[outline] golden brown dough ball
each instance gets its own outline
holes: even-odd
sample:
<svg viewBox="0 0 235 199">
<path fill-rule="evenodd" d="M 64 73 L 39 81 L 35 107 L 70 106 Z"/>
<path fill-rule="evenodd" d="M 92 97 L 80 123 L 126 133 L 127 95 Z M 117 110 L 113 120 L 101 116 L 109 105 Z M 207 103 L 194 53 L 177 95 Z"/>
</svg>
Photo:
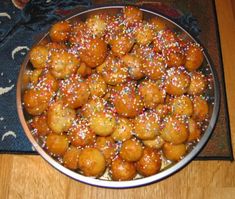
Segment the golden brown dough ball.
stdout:
<svg viewBox="0 0 235 199">
<path fill-rule="evenodd" d="M 80 78 L 81 77 L 77 75 L 73 75 L 68 79 L 66 79 L 62 81 L 60 86 L 61 94 L 62 99 L 67 106 L 75 109 L 82 106 L 87 102 L 90 95 L 90 92 L 89 87 L 87 82 Z"/>
<path fill-rule="evenodd" d="M 45 45 L 49 52 L 60 50 L 66 50 L 66 45 L 62 43 L 50 42 Z"/>
<path fill-rule="evenodd" d="M 153 45 L 155 52 L 162 52 L 164 49 L 172 47 L 179 45 L 179 44 L 176 34 L 172 31 L 168 29 L 166 30 L 165 30 L 158 34 L 157 37 L 154 38 Z"/>
<path fill-rule="evenodd" d="M 82 115 L 87 118 L 92 117 L 90 116 L 94 115 L 99 112 L 103 112 L 105 108 L 105 104 L 108 103 L 102 98 L 94 97 L 90 99 L 89 99 L 87 103 L 82 107 Z"/>
<path fill-rule="evenodd" d="M 139 85 L 139 90 L 140 96 L 141 96 L 144 103 L 144 106 L 147 108 L 154 108 L 159 104 L 164 102 L 165 95 L 165 91 L 159 88 L 159 87 L 156 82 L 152 81 L 144 80 Z"/>
<path fill-rule="evenodd" d="M 113 56 L 113 55 L 109 55 L 106 60 L 102 66 L 98 66 L 103 68 L 98 69 L 102 72 L 99 72 L 103 75 L 102 76 L 107 84 L 111 85 L 115 85 L 123 83 L 127 81 L 128 74 L 128 70 L 127 67 L 125 67 L 119 58 Z"/>
<path fill-rule="evenodd" d="M 107 26 L 106 22 L 105 17 L 104 15 L 92 15 L 94 16 L 90 16 L 87 20 L 86 18 L 86 22 L 85 22 L 88 28 L 88 32 L 89 30 L 91 34 L 96 36 L 100 37 L 104 36 L 106 29 L 106 24 Z"/>
<path fill-rule="evenodd" d="M 167 71 L 167 74 L 165 82 L 165 88 L 167 93 L 171 95 L 181 95 L 187 92 L 188 88 L 190 84 L 190 77 L 185 70 L 182 69 L 182 70 L 174 68 L 172 68 Z"/>
<path fill-rule="evenodd" d="M 103 154 L 105 158 L 106 162 L 106 165 L 109 165 L 114 157 L 115 157 L 116 152 L 117 148 L 117 146 L 115 142 L 112 137 L 108 136 L 105 137 L 99 136 L 96 141 L 95 147 L 100 150 Z"/>
<path fill-rule="evenodd" d="M 156 114 L 158 115 L 160 119 L 164 119 L 167 115 L 171 113 L 170 106 L 167 104 L 159 104 L 155 109 Z"/>
<path fill-rule="evenodd" d="M 156 32 L 160 32 L 158 31 L 166 30 L 167 28 L 166 22 L 161 18 L 159 17 L 152 17 L 149 21 L 150 25 L 151 23 L 152 29 Z"/>
<path fill-rule="evenodd" d="M 47 108 L 50 100 L 52 96 L 52 92 L 47 90 L 43 88 L 34 88 L 32 89 L 26 90 L 23 96 L 23 100 L 24 106 L 28 113 L 32 115 L 39 115 L 44 112 Z"/>
<path fill-rule="evenodd" d="M 96 135 L 103 136 L 107 136 L 112 134 L 116 127 L 116 122 L 115 118 L 111 113 L 105 112 L 98 112 L 100 113 L 93 114 L 91 115 L 90 120 L 90 128 L 94 131 Z"/>
<path fill-rule="evenodd" d="M 78 161 L 79 155 L 81 151 L 81 150 L 75 147 L 70 147 L 65 153 L 63 157 L 63 165 L 67 168 L 74 170 L 78 169 Z"/>
<path fill-rule="evenodd" d="M 136 139 L 130 139 L 123 142 L 120 151 L 120 157 L 124 160 L 131 162 L 133 162 L 137 161 L 141 158 L 143 151 L 141 143 Z"/>
<path fill-rule="evenodd" d="M 45 136 L 51 133 L 52 132 L 48 125 L 47 124 L 47 116 L 45 115 L 39 115 L 41 116 L 37 116 L 33 118 L 31 125 L 36 131 L 39 136 Z"/>
<path fill-rule="evenodd" d="M 143 23 L 139 25 L 137 29 L 135 31 L 135 35 L 136 43 L 140 45 L 146 45 L 150 44 L 153 40 L 154 36 L 154 33 L 151 27 L 147 22 L 143 22 Z"/>
<path fill-rule="evenodd" d="M 49 32 L 49 35 L 52 41 L 57 42 L 63 42 L 67 40 L 69 36 L 69 33 L 71 28 L 69 22 L 65 21 L 62 21 L 57 23 L 52 26 Z"/>
<path fill-rule="evenodd" d="M 186 153 L 187 149 L 185 144 L 178 144 L 176 145 L 168 143 L 165 143 L 163 146 L 163 153 L 165 157 L 169 160 L 173 161 L 177 161 L 181 160 Z"/>
<path fill-rule="evenodd" d="M 204 75 L 202 73 L 198 72 L 192 72 L 191 75 L 191 81 L 187 92 L 189 93 L 187 94 L 194 95 L 198 95 L 203 93 L 206 88 L 206 79 Z"/>
<path fill-rule="evenodd" d="M 132 48 L 134 44 L 134 39 L 125 34 L 119 34 L 117 35 L 110 41 L 111 49 L 114 55 L 120 57 L 124 55 L 129 52 Z"/>
<path fill-rule="evenodd" d="M 111 133 L 112 138 L 116 141 L 122 141 L 122 142 L 131 138 L 132 137 L 133 125 L 128 119 L 124 118 L 118 118 L 118 119 L 117 123 L 116 128 L 112 134 Z"/>
<path fill-rule="evenodd" d="M 143 61 L 143 73 L 148 77 L 153 80 L 158 80 L 162 78 L 165 74 L 166 69 L 166 65 L 164 60 L 160 55 L 152 54 Z"/>
<path fill-rule="evenodd" d="M 79 21 L 77 22 L 72 26 L 69 38 L 70 43 L 74 45 L 80 45 L 84 44 L 84 42 L 88 37 L 88 32 L 86 24 L 83 22 Z"/>
<path fill-rule="evenodd" d="M 92 39 L 87 39 L 84 45 L 81 49 L 80 54 L 81 61 L 83 61 L 88 66 L 92 68 L 94 68 L 103 63 L 104 62 L 107 55 L 107 45 L 102 39 L 98 38 L 90 38 Z"/>
<path fill-rule="evenodd" d="M 136 94 L 135 90 L 131 88 L 127 86 L 123 86 L 120 92 L 116 93 L 114 97 L 114 101 L 113 102 L 116 110 L 119 115 L 132 118 L 138 115 L 143 109 L 143 103 L 140 96 L 137 94 Z"/>
<path fill-rule="evenodd" d="M 136 169 L 134 165 L 134 163 L 123 160 L 121 157 L 117 157 L 112 161 L 111 166 L 111 176 L 113 180 L 118 181 L 123 181 L 132 180 L 136 175 L 137 174 Z"/>
<path fill-rule="evenodd" d="M 50 90 L 56 92 L 58 90 L 59 86 L 58 80 L 48 71 L 44 72 L 43 72 L 39 78 L 39 80 L 37 86 L 47 88 L 45 89 Z"/>
<path fill-rule="evenodd" d="M 202 65 L 204 57 L 202 50 L 202 49 L 199 45 L 195 44 L 187 46 L 185 54 L 186 54 L 186 61 L 185 66 L 188 71 L 193 71 L 197 69 Z"/>
<path fill-rule="evenodd" d="M 136 168 L 139 174 L 146 177 L 149 176 L 153 175 L 159 172 L 161 168 L 161 159 L 160 155 L 157 150 L 152 148 L 146 147 L 145 147 L 143 151 L 143 155 L 142 155 L 141 159 L 136 162 Z"/>
<path fill-rule="evenodd" d="M 50 106 L 47 113 L 47 121 L 48 125 L 52 131 L 58 134 L 68 131 L 68 130 L 72 125 L 73 121 L 75 120 L 76 114 L 75 110 L 68 107 L 65 107 L 64 103 L 61 101 L 57 101 L 50 105 Z"/>
<path fill-rule="evenodd" d="M 134 54 L 136 56 L 143 62 L 146 60 L 150 60 L 157 54 L 153 51 L 155 50 L 149 45 L 139 45 L 135 44 L 132 49 L 131 52 L 131 54 Z"/>
<path fill-rule="evenodd" d="M 34 47 L 30 50 L 29 57 L 29 59 L 32 64 L 34 68 L 39 69 L 41 69 L 46 68 L 47 64 L 49 51 L 48 50 L 45 46 L 39 45 L 38 45 Z"/>
<path fill-rule="evenodd" d="M 208 118 L 208 114 L 209 110 L 208 104 L 206 100 L 199 96 L 195 96 L 195 98 L 193 100 L 193 107 L 194 111 L 192 117 L 194 119 L 197 121 L 203 121 Z"/>
<path fill-rule="evenodd" d="M 188 122 L 189 130 L 189 135 L 188 140 L 189 142 L 198 140 L 199 139 L 201 134 L 201 130 L 199 126 L 194 119 L 190 118 Z"/>
<path fill-rule="evenodd" d="M 80 63 L 80 60 L 74 55 L 65 51 L 53 51 L 52 53 L 51 51 L 50 64 L 50 71 L 53 76 L 59 79 L 64 79 L 70 75 L 76 72 L 77 69 Z"/>
<path fill-rule="evenodd" d="M 78 69 L 77 70 L 77 74 L 82 75 L 80 76 L 85 77 L 91 75 L 92 71 L 92 69 L 90 67 L 86 66 L 87 65 L 83 62 L 82 61 Z"/>
<path fill-rule="evenodd" d="M 34 70 L 30 72 L 29 77 L 30 82 L 34 85 L 36 85 L 38 83 L 40 75 L 41 77 L 43 70 L 44 69 L 34 69 Z"/>
<path fill-rule="evenodd" d="M 134 130 L 137 137 L 143 140 L 147 140 L 156 138 L 157 135 L 159 135 L 159 129 L 160 131 L 159 123 L 159 119 L 157 115 L 153 112 L 151 111 L 147 111 L 149 112 L 145 112 L 140 115 L 137 116 L 134 121 Z"/>
<path fill-rule="evenodd" d="M 127 54 L 125 55 L 121 58 L 121 59 L 128 68 L 128 72 L 131 78 L 135 80 L 141 79 L 144 76 L 142 66 L 143 68 L 141 59 L 136 56 L 137 55 L 131 54 Z"/>
<path fill-rule="evenodd" d="M 166 63 L 168 67 L 179 67 L 184 65 L 185 63 L 185 57 L 183 49 L 179 46 L 173 46 L 168 48 L 167 48 L 163 50 L 163 53 L 165 57 Z"/>
<path fill-rule="evenodd" d="M 65 153 L 68 148 L 69 144 L 67 137 L 65 135 L 61 135 L 55 134 L 51 133 L 53 134 L 49 134 L 46 138 L 46 149 L 54 156 L 61 156 Z"/>
<path fill-rule="evenodd" d="M 161 149 L 162 147 L 165 142 L 161 137 L 162 136 L 157 136 L 156 138 L 148 140 L 143 140 L 143 143 L 145 146 L 157 149 Z"/>
<path fill-rule="evenodd" d="M 87 120 L 83 120 L 79 118 L 76 122 L 73 122 L 73 124 L 71 128 L 69 130 L 67 134 L 68 134 L 68 137 L 72 145 L 76 147 L 83 147 L 91 145 L 95 143 L 96 134 L 92 131 L 91 130 L 88 124 L 88 122 Z"/>
<path fill-rule="evenodd" d="M 188 96 L 184 95 L 177 97 L 173 99 L 172 104 L 172 113 L 175 115 L 180 115 L 191 116 L 193 112 L 193 104 L 191 100 Z"/>
<path fill-rule="evenodd" d="M 88 79 L 89 91 L 90 89 L 91 96 L 95 96 L 100 97 L 104 96 L 107 91 L 107 86 L 102 76 L 98 74 L 92 74 Z"/>
<path fill-rule="evenodd" d="M 170 116 L 166 118 L 165 118 L 163 122 L 163 126 L 160 132 L 161 136 L 165 141 L 170 142 L 174 144 L 180 144 L 184 142 L 188 139 L 188 135 L 189 135 L 187 126 L 186 125 L 182 120 L 181 118 L 178 118 Z"/>
<path fill-rule="evenodd" d="M 143 17 L 143 12 L 138 8 L 131 6 L 125 6 L 123 10 L 123 13 L 124 19 L 126 23 L 131 25 L 132 24 L 137 23 L 142 21 Z"/>
<path fill-rule="evenodd" d="M 79 168 L 85 176 L 91 176 L 98 177 L 102 175 L 104 173 L 105 169 L 105 158 L 101 151 L 95 148 L 84 148 L 81 152 L 79 156 L 78 162 Z"/>
</svg>

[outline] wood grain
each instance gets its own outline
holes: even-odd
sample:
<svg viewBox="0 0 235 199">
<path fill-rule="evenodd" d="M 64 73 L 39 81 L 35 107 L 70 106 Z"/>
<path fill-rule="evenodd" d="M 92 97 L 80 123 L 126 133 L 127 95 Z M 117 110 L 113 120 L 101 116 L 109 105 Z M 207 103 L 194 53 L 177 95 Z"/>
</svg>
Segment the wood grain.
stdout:
<svg viewBox="0 0 235 199">
<path fill-rule="evenodd" d="M 87 199 L 109 198 L 113 199 L 132 198 L 139 199 L 143 198 L 154 199 L 159 198 L 170 199 L 174 198 L 187 199 L 201 198 L 212 199 L 227 199 L 234 198 L 235 194 L 235 163 L 223 161 L 194 161 L 185 168 L 176 174 L 158 183 L 138 188 L 118 190 L 99 188 L 83 184 L 70 179 L 54 169 L 39 156 L 13 155 L 0 155 L 0 198 L 3 199 L 48 199 L 52 198 L 59 199 L 71 199 L 75 198 L 80 199 Z M 235 61 L 234 57 L 235 49 L 235 13 L 233 0 L 217 0 L 216 3 L 219 25 L 225 74 L 227 93 L 229 110 L 233 145 L 235 150 L 235 111 L 235 81 Z"/>
</svg>

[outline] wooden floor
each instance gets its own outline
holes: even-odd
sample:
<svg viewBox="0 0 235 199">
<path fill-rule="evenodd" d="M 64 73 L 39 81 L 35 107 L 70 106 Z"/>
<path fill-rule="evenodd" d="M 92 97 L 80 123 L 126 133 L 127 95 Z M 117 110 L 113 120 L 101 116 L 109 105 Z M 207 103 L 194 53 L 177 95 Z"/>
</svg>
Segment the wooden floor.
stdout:
<svg viewBox="0 0 235 199">
<path fill-rule="evenodd" d="M 39 156 L 19 155 L 0 155 L 0 199 L 35 199 L 39 198 L 42 199 L 51 198 L 55 199 L 66 198 L 70 199 L 75 198 L 87 199 L 108 198 L 114 199 L 131 198 L 137 199 L 141 198 L 152 199 L 170 199 L 174 198 L 187 199 L 200 199 L 204 198 L 209 199 L 230 199 L 235 198 L 235 163 L 223 161 L 194 161 L 185 168 L 176 174 L 158 183 L 139 188 L 118 190 L 107 189 L 94 187 L 77 182 L 70 179 L 54 169 Z M 216 0 L 216 4 L 221 38 L 224 67 L 226 79 L 226 84 L 228 101 L 231 124 L 232 138 L 234 149 L 235 149 L 235 69 L 235 0 Z"/>
</svg>

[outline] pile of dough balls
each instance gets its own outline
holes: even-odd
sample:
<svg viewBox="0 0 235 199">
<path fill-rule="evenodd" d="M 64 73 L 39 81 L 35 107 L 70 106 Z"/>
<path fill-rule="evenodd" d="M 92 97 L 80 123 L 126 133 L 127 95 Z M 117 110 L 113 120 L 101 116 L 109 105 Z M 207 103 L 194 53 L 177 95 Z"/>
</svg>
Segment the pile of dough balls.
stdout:
<svg viewBox="0 0 235 199">
<path fill-rule="evenodd" d="M 29 124 L 35 137 L 45 141 L 43 147 L 49 154 L 64 166 L 81 174 L 98 178 L 107 172 L 112 180 L 119 181 L 132 180 L 138 175 L 144 177 L 156 174 L 164 168 L 163 161 L 178 162 L 189 152 L 189 146 L 198 142 L 203 132 L 203 125 L 208 119 L 209 106 L 203 95 L 208 87 L 207 77 L 199 70 L 203 62 L 203 52 L 199 45 L 185 40 L 171 30 L 168 24 L 159 17 L 145 19 L 141 10 L 135 7 L 128 6 L 123 8 L 121 12 L 115 15 L 109 15 L 105 13 L 90 14 L 85 21 L 79 21 L 75 22 L 63 21 L 54 24 L 49 31 L 49 40 L 40 42 L 30 50 L 29 57 L 32 68 L 24 74 L 24 82 L 28 83 L 23 95 L 23 104 L 25 109 L 32 117 Z"/>
</svg>

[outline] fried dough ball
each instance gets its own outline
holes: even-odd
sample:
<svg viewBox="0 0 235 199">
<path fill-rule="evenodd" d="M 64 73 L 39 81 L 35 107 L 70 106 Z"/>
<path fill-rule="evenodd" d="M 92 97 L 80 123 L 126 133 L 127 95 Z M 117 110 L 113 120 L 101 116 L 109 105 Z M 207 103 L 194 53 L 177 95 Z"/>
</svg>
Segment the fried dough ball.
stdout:
<svg viewBox="0 0 235 199">
<path fill-rule="evenodd" d="M 70 141 L 72 146 L 79 147 L 83 147 L 91 145 L 93 145 L 95 142 L 96 135 L 95 134 L 90 128 L 87 120 L 83 120 L 79 118 L 76 122 L 73 122 L 73 124 L 71 128 L 69 129 L 68 133 L 68 137 Z"/>
<path fill-rule="evenodd" d="M 87 31 L 88 33 L 87 27 L 85 23 L 81 21 L 77 22 L 72 26 L 69 39 L 69 42 L 74 45 L 82 45 L 86 39 L 87 37 L 88 39 L 88 35 Z"/>
<path fill-rule="evenodd" d="M 92 114 L 90 117 L 90 128 L 94 131 L 96 135 L 103 136 L 107 136 L 112 134 L 116 127 L 116 122 L 115 118 L 111 113 L 105 112 L 98 112 L 100 113 Z"/>
<path fill-rule="evenodd" d="M 108 136 L 105 137 L 99 136 L 96 141 L 95 147 L 100 150 L 103 154 L 105 158 L 106 162 L 106 165 L 108 165 L 113 161 L 111 160 L 115 157 L 117 146 L 115 142 L 112 137 Z"/>
<path fill-rule="evenodd" d="M 82 75 L 80 76 L 85 77 L 91 75 L 92 71 L 92 69 L 90 67 L 86 66 L 87 65 L 83 62 L 82 61 L 78 69 L 77 70 L 77 74 Z"/>
<path fill-rule="evenodd" d="M 72 147 L 68 148 L 63 157 L 63 165 L 67 168 L 74 170 L 78 169 L 78 161 L 79 155 L 81 151 L 81 150 L 75 147 Z"/>
<path fill-rule="evenodd" d="M 50 42 L 45 45 L 49 52 L 60 50 L 66 50 L 66 45 L 62 43 Z"/>
<path fill-rule="evenodd" d="M 107 91 L 107 86 L 102 76 L 98 74 L 92 74 L 88 79 L 89 91 L 90 89 L 91 96 L 95 96 L 100 97 L 104 96 Z"/>
<path fill-rule="evenodd" d="M 127 81 L 128 74 L 128 70 L 123 64 L 120 59 L 111 55 L 111 56 L 108 57 L 100 70 L 103 78 L 107 84 L 111 85 L 115 85 L 119 84 L 124 83 Z"/>
<path fill-rule="evenodd" d="M 189 135 L 188 140 L 189 142 L 198 140 L 199 139 L 201 134 L 201 130 L 199 126 L 194 119 L 190 118 L 188 122 L 189 130 Z"/>
<path fill-rule="evenodd" d="M 37 86 L 47 88 L 45 89 L 51 90 L 55 92 L 58 90 L 59 86 L 59 84 L 56 78 L 48 71 L 44 72 L 43 72 L 39 78 Z"/>
<path fill-rule="evenodd" d="M 154 82 L 153 81 L 143 80 L 139 85 L 139 92 L 141 97 L 142 97 L 144 104 L 145 107 L 148 108 L 154 108 L 159 104 L 164 102 L 165 94 L 164 90 L 161 90 L 158 85 Z"/>
<path fill-rule="evenodd" d="M 51 133 L 52 133 L 52 132 L 48 125 L 47 124 L 47 116 L 45 115 L 39 115 L 41 116 L 37 116 L 33 118 L 31 125 L 36 131 L 39 136 L 45 136 Z"/>
<path fill-rule="evenodd" d="M 50 100 L 52 96 L 52 92 L 46 89 L 42 88 L 34 88 L 32 89 L 26 90 L 23 96 L 23 98 L 24 106 L 28 113 L 32 115 L 39 115 L 44 112 L 47 108 Z"/>
<path fill-rule="evenodd" d="M 30 73 L 29 77 L 30 81 L 33 85 L 36 85 L 38 83 L 39 79 L 39 78 L 41 75 L 43 71 L 43 69 L 35 69 Z"/>
<path fill-rule="evenodd" d="M 172 161 L 177 161 L 181 160 L 186 153 L 187 149 L 185 144 L 178 144 L 176 145 L 168 143 L 165 143 L 163 146 L 163 153 L 166 158 Z"/>
<path fill-rule="evenodd" d="M 123 10 L 123 13 L 124 19 L 126 23 L 131 25 L 132 24 L 137 23 L 142 21 L 143 17 L 143 12 L 138 8 L 131 6 L 125 6 Z"/>
<path fill-rule="evenodd" d="M 137 174 L 136 169 L 134 165 L 134 163 L 123 160 L 121 157 L 117 157 L 112 161 L 111 166 L 111 174 L 112 180 L 119 181 L 123 181 L 132 180 L 136 175 Z"/>
<path fill-rule="evenodd" d="M 85 22 L 88 28 L 88 29 L 91 33 L 93 35 L 100 37 L 104 36 L 106 29 L 106 24 L 107 26 L 106 21 L 104 15 L 92 15 L 94 16 L 90 16 L 86 21 L 87 22 Z"/>
<path fill-rule="evenodd" d="M 76 114 L 75 110 L 68 107 L 65 107 L 63 102 L 61 101 L 57 101 L 50 105 L 50 106 L 47 113 L 47 121 L 48 125 L 53 132 L 59 134 L 68 131 L 70 127 L 71 127 L 74 120 L 75 120 Z"/>
<path fill-rule="evenodd" d="M 159 17 L 152 17 L 149 21 L 150 25 L 151 25 L 153 30 L 156 32 L 163 31 L 161 30 L 166 30 L 167 28 L 167 26 L 165 22 Z"/>
<path fill-rule="evenodd" d="M 42 69 L 46 67 L 47 65 L 49 51 L 48 50 L 45 46 L 39 45 L 38 45 L 34 47 L 30 50 L 29 57 L 29 59 L 32 64 L 34 68 L 38 69 Z"/>
<path fill-rule="evenodd" d="M 67 137 L 64 135 L 60 135 L 52 133 L 50 134 L 46 137 L 46 147 L 49 152 L 52 153 L 53 156 L 61 156 L 65 153 L 68 148 L 69 144 Z"/>
<path fill-rule="evenodd" d="M 137 116 L 134 121 L 134 130 L 137 137 L 143 140 L 147 140 L 156 138 L 157 135 L 159 135 L 159 129 L 160 131 L 159 123 L 159 119 L 157 115 L 153 112 L 151 111 L 147 111 L 149 112 L 145 112 Z"/>
<path fill-rule="evenodd" d="M 98 38 L 89 38 L 91 39 L 87 39 L 84 45 L 81 49 L 80 54 L 80 59 L 88 66 L 92 68 L 94 68 L 98 66 L 104 62 L 107 55 L 107 45 L 102 39 Z"/>
<path fill-rule="evenodd" d="M 155 109 L 156 114 L 158 115 L 160 119 L 164 119 L 170 112 L 171 114 L 170 107 L 168 104 L 159 104 Z"/>
<path fill-rule="evenodd" d="M 134 139 L 130 139 L 123 142 L 120 151 L 120 157 L 124 160 L 131 162 L 133 162 L 138 161 L 141 157 L 143 153 L 142 145 L 141 144 L 138 140 Z"/>
<path fill-rule="evenodd" d="M 78 164 L 79 168 L 85 176 L 91 176 L 98 177 L 102 175 L 104 173 L 105 169 L 105 158 L 101 151 L 95 148 L 84 148 L 80 153 L 78 160 Z"/>
<path fill-rule="evenodd" d="M 122 87 L 121 91 L 115 94 L 113 103 L 118 114 L 125 117 L 129 117 L 132 118 L 136 116 L 143 111 L 143 103 L 140 96 L 137 94 L 136 94 L 135 90 L 127 86 Z"/>
<path fill-rule="evenodd" d="M 181 70 L 174 68 L 172 68 L 167 71 L 167 74 L 165 82 L 165 86 L 166 92 L 172 95 L 181 95 L 187 92 L 188 88 L 190 84 L 190 77 L 185 70 Z"/>
<path fill-rule="evenodd" d="M 87 118 L 92 117 L 90 116 L 94 115 L 99 112 L 103 112 L 105 108 L 105 104 L 108 103 L 102 98 L 94 97 L 96 98 L 93 98 L 89 99 L 87 103 L 82 107 L 82 115 Z"/>
<path fill-rule="evenodd" d="M 116 128 L 112 134 L 111 135 L 112 138 L 116 141 L 122 141 L 122 142 L 127 140 L 131 138 L 132 137 L 133 125 L 128 119 L 119 117 L 117 123 Z"/>
<path fill-rule="evenodd" d="M 70 75 L 76 72 L 77 69 L 80 63 L 80 60 L 74 55 L 65 51 L 54 51 L 51 53 L 50 62 L 50 71 L 53 76 L 59 79 L 64 79 Z"/>
<path fill-rule="evenodd" d="M 135 165 L 136 165 L 136 170 L 137 168 L 138 173 L 145 177 L 153 175 L 159 172 L 161 168 L 161 158 L 157 150 L 152 148 L 146 147 L 145 147 L 143 151 L 143 154 L 141 158 L 137 161 Z"/>
<path fill-rule="evenodd" d="M 184 95 L 177 97 L 173 99 L 172 106 L 172 113 L 175 115 L 180 115 L 191 116 L 193 112 L 193 104 L 191 100 L 188 96 Z"/>
<path fill-rule="evenodd" d="M 185 54 L 186 54 L 186 59 L 185 68 L 189 71 L 193 71 L 197 69 L 202 65 L 204 57 L 202 50 L 200 46 L 196 44 L 191 45 L 187 46 Z"/>
<path fill-rule="evenodd" d="M 163 50 L 163 53 L 166 58 L 166 63 L 168 67 L 179 67 L 184 65 L 185 63 L 185 57 L 184 52 L 181 48 L 180 46 L 174 46 L 167 48 Z"/>
<path fill-rule="evenodd" d="M 65 21 L 62 21 L 57 23 L 52 26 L 49 32 L 49 35 L 52 41 L 57 42 L 63 42 L 67 40 L 69 36 L 69 33 L 71 28 L 69 22 Z"/>
<path fill-rule="evenodd" d="M 80 78 L 81 77 L 77 75 L 73 75 L 68 79 L 66 79 L 62 81 L 60 86 L 61 94 L 62 99 L 67 106 L 75 109 L 82 106 L 87 102 L 90 95 L 90 92 L 89 87 L 87 82 Z"/>
<path fill-rule="evenodd" d="M 136 56 L 137 55 L 131 54 L 127 54 L 125 55 L 121 58 L 121 59 L 128 68 L 128 72 L 131 78 L 135 80 L 141 79 L 144 75 L 142 71 L 142 63 L 141 59 Z"/>
<path fill-rule="evenodd" d="M 162 78 L 165 75 L 166 67 L 164 59 L 159 55 L 154 54 L 150 54 L 150 57 L 149 57 L 143 61 L 143 73 L 148 77 L 153 80 L 158 80 Z"/>
<path fill-rule="evenodd" d="M 158 36 L 154 38 L 153 45 L 155 52 L 162 52 L 164 49 L 172 47 L 179 45 L 179 42 L 175 33 L 168 29 L 166 30 L 165 30 L 161 32 L 157 35 Z"/>
<path fill-rule="evenodd" d="M 208 118 L 208 114 L 209 110 L 208 104 L 206 100 L 199 96 L 195 96 L 195 98 L 193 100 L 193 107 L 194 111 L 192 117 L 194 119 L 197 121 L 203 121 Z"/>
<path fill-rule="evenodd" d="M 188 129 L 185 123 L 181 120 L 175 117 L 170 116 L 166 118 L 165 118 L 163 122 L 163 126 L 161 131 L 160 132 L 161 136 L 165 141 L 170 142 L 174 144 L 180 144 L 184 142 L 188 139 L 188 135 L 189 135 Z"/>
<path fill-rule="evenodd" d="M 146 45 L 150 44 L 153 40 L 154 36 L 154 33 L 150 26 L 151 25 L 146 22 L 144 23 L 142 23 L 135 31 L 135 35 L 136 43 L 140 45 Z"/>
<path fill-rule="evenodd" d="M 111 49 L 114 55 L 120 57 L 121 57 L 127 53 L 131 50 L 134 44 L 134 39 L 125 34 L 119 34 L 117 35 L 110 41 Z"/>
<path fill-rule="evenodd" d="M 159 149 L 161 149 L 163 145 L 165 142 L 161 137 L 162 136 L 157 136 L 156 138 L 148 140 L 143 140 L 143 144 L 148 147 Z"/>
<path fill-rule="evenodd" d="M 206 81 L 205 77 L 202 73 L 198 72 L 192 72 L 191 75 L 191 81 L 187 92 L 189 93 L 187 94 L 194 95 L 199 95 L 203 93 L 206 88 Z"/>
</svg>

